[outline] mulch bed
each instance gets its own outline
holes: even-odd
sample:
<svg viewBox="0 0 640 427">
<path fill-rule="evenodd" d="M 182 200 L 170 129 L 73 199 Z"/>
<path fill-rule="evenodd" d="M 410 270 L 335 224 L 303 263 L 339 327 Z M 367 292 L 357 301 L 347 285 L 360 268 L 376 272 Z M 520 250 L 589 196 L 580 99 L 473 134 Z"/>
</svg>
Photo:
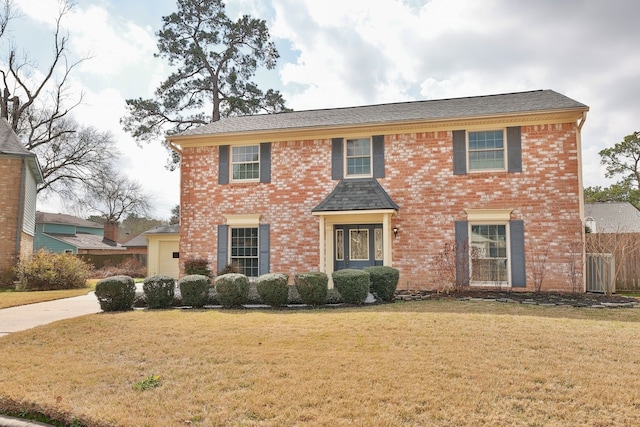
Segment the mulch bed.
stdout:
<svg viewBox="0 0 640 427">
<path fill-rule="evenodd" d="M 635 298 L 616 295 L 609 295 L 590 293 L 558 293 L 542 292 L 538 293 L 530 292 L 515 292 L 492 290 L 458 289 L 448 292 L 399 290 L 396 294 L 396 300 L 405 301 L 445 299 L 466 300 L 488 300 L 509 303 L 516 303 L 540 305 L 563 305 L 577 307 L 611 308 L 640 307 L 640 300 Z"/>
</svg>

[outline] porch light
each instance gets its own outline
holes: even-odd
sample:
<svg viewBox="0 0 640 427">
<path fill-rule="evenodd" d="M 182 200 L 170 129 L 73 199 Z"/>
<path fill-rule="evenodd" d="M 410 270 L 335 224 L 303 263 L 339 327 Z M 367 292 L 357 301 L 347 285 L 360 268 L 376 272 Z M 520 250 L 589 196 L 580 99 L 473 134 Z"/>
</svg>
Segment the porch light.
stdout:
<svg viewBox="0 0 640 427">
<path fill-rule="evenodd" d="M 397 226 L 394 226 L 393 229 L 394 237 L 397 237 L 397 234 L 399 230 Z"/>
</svg>

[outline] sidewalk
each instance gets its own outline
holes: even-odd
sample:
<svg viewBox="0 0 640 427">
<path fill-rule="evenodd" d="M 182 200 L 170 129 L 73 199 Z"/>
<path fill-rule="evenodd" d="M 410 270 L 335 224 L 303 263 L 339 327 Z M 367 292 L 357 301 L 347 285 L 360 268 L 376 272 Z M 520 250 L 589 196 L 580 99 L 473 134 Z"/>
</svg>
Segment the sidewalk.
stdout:
<svg viewBox="0 0 640 427">
<path fill-rule="evenodd" d="M 60 320 L 100 312 L 100 306 L 94 293 L 92 292 L 88 294 L 76 297 L 57 300 L 14 307 L 4 309 L 0 309 L 0 337 L 4 336 L 10 333 L 28 329 Z"/>
</svg>

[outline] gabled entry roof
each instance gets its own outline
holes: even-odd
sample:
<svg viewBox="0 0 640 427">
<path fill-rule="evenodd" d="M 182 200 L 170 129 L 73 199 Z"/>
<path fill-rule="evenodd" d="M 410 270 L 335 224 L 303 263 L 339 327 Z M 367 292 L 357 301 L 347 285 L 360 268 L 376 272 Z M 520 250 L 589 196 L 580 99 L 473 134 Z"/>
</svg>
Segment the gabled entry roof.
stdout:
<svg viewBox="0 0 640 427">
<path fill-rule="evenodd" d="M 361 179 L 345 179 L 341 180 L 332 192 L 318 205 L 311 212 L 326 212 L 343 211 L 366 210 L 387 210 L 385 209 L 399 210 L 399 206 L 392 200 L 376 179 L 370 178 L 365 178 Z"/>
</svg>

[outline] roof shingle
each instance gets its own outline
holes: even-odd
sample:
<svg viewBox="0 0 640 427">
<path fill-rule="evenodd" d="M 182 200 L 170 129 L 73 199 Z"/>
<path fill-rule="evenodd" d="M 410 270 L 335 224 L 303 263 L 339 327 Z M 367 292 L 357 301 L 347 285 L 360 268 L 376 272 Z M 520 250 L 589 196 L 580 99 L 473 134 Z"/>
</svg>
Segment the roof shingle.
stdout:
<svg viewBox="0 0 640 427">
<path fill-rule="evenodd" d="M 241 116 L 230 117 L 183 132 L 180 136 L 220 134 L 243 132 L 295 129 L 349 125 L 364 125 L 407 121 L 448 119 L 507 114 L 530 113 L 545 111 L 576 110 L 589 111 L 587 106 L 552 90 L 533 91 L 494 95 L 396 103 L 340 108 L 298 111 L 284 113 Z"/>
</svg>

